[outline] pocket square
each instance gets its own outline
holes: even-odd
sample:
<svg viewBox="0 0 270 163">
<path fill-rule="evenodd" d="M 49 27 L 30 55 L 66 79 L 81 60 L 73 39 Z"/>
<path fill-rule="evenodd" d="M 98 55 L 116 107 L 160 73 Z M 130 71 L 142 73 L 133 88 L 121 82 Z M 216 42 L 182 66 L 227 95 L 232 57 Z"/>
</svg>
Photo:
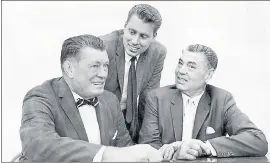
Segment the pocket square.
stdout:
<svg viewBox="0 0 270 163">
<path fill-rule="evenodd" d="M 215 133 L 215 130 L 211 127 L 207 126 L 206 130 L 206 134 L 211 134 Z"/>
<path fill-rule="evenodd" d="M 113 140 L 116 138 L 118 131 L 117 129 L 112 139 Z"/>
</svg>

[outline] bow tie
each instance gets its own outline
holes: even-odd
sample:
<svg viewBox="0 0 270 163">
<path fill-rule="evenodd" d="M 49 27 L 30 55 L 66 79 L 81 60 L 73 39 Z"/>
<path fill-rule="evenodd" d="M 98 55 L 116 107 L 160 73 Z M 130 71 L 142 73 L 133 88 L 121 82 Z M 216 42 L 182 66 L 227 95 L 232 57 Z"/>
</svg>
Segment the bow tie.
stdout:
<svg viewBox="0 0 270 163">
<path fill-rule="evenodd" d="M 79 106 L 87 105 L 91 105 L 95 107 L 98 103 L 98 99 L 96 96 L 95 98 L 87 99 L 89 100 L 78 98 L 76 104 L 77 108 L 81 107 Z"/>
</svg>

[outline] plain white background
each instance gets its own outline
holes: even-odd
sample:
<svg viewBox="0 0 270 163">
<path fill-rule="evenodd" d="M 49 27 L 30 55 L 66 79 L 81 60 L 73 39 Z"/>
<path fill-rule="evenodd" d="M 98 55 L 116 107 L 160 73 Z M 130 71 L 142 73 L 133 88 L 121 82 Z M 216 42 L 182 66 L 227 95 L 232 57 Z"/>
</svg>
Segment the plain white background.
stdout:
<svg viewBox="0 0 270 163">
<path fill-rule="evenodd" d="M 159 2 L 74 2 L 70 1 L 64 2 L 17 2 L 11 2 L 3 1 L 2 6 L 2 40 L 2 139 L 2 161 L 10 161 L 21 149 L 19 133 L 23 97 L 29 89 L 51 78 L 61 76 L 60 65 L 60 52 L 63 41 L 69 37 L 81 34 L 103 35 L 117 29 L 123 28 L 128 12 L 132 6 L 138 3 L 147 3 L 159 9 L 163 19 L 163 23 L 158 33 L 157 39 L 167 47 L 167 54 L 162 75 L 161 86 L 174 83 L 174 71 L 182 48 L 189 44 L 200 43 L 212 47 L 219 56 L 219 65 L 210 83 L 227 90 L 233 94 L 240 109 L 249 116 L 252 121 L 263 131 L 270 141 L 269 115 L 270 67 L 270 2 Z"/>
</svg>

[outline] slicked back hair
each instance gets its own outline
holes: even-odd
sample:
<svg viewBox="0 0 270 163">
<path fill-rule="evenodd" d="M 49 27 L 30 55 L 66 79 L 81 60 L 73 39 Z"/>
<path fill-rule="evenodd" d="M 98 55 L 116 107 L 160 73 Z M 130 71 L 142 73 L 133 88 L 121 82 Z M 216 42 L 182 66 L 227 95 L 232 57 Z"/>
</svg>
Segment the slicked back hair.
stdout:
<svg viewBox="0 0 270 163">
<path fill-rule="evenodd" d="M 99 38 L 95 36 L 86 34 L 85 35 L 81 35 L 73 37 L 71 37 L 65 40 L 62 46 L 60 61 L 61 61 L 61 67 L 66 59 L 69 58 L 74 58 L 79 59 L 78 53 L 84 48 L 86 47 L 90 47 L 99 50 L 104 51 L 106 48 L 106 46 L 104 42 Z"/>
<path fill-rule="evenodd" d="M 189 45 L 185 50 L 190 52 L 194 52 L 203 53 L 205 55 L 206 59 L 208 62 L 209 69 L 210 68 L 214 68 L 212 69 L 216 70 L 218 62 L 218 59 L 216 54 L 211 48 L 204 45 L 198 44 L 192 44 L 194 45 Z"/>
<path fill-rule="evenodd" d="M 130 19 L 134 14 L 138 16 L 143 22 L 148 23 L 154 23 L 155 25 L 154 32 L 155 34 L 160 27 L 162 23 L 162 19 L 160 14 L 158 10 L 152 6 L 147 4 L 137 4 L 139 5 L 135 5 L 129 12 L 128 17 L 125 23 L 125 25 L 127 25 Z"/>
</svg>

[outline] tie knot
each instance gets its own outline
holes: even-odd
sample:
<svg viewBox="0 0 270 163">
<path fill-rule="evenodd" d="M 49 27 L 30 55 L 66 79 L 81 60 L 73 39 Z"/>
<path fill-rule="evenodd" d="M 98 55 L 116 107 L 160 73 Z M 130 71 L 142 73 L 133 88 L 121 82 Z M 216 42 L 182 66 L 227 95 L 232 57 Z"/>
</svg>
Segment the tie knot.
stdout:
<svg viewBox="0 0 270 163">
<path fill-rule="evenodd" d="M 134 62 L 136 59 L 136 57 L 133 57 L 129 60 L 132 62 Z"/>
<path fill-rule="evenodd" d="M 79 106 L 87 105 L 91 105 L 95 107 L 98 103 L 98 99 L 96 96 L 95 98 L 87 99 L 88 100 L 84 99 L 78 98 L 76 104 L 77 108 L 81 107 Z"/>
</svg>

